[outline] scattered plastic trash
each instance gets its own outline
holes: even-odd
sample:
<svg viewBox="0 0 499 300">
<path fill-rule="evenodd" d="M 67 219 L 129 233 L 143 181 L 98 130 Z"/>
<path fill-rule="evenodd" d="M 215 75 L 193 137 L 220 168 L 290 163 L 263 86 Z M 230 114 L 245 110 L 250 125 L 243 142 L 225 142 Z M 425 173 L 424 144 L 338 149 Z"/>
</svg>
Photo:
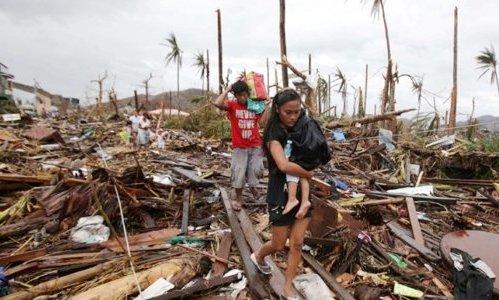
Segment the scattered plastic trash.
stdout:
<svg viewBox="0 0 499 300">
<path fill-rule="evenodd" d="M 294 286 L 298 290 L 304 295 L 306 299 L 311 300 L 321 300 L 334 299 L 329 289 L 322 279 L 318 274 L 312 273 L 308 273 L 306 274 L 302 274 L 295 277 L 293 281 Z"/>
<path fill-rule="evenodd" d="M 401 256 L 398 255 L 393 253 L 388 252 L 387 254 L 389 255 L 393 262 L 394 261 L 398 266 L 398 267 L 404 269 L 408 267 L 408 265 Z"/>
<path fill-rule="evenodd" d="M 394 285 L 393 293 L 396 295 L 399 295 L 414 298 L 419 298 L 423 297 L 424 293 L 423 292 L 413 288 L 400 284 L 397 282 L 395 282 Z"/>
<path fill-rule="evenodd" d="M 336 141 L 341 142 L 346 140 L 345 136 L 342 130 L 338 129 L 332 131 L 333 135 L 333 136 Z"/>
<path fill-rule="evenodd" d="M 194 237 L 176 236 L 167 240 L 167 243 L 171 245 L 181 244 L 185 244 L 192 247 L 202 247 L 204 246 L 204 242 L 199 239 Z"/>
<path fill-rule="evenodd" d="M 9 285 L 8 281 L 6 277 L 4 268 L 1 265 L 0 268 L 0 296 L 5 296 L 9 294 Z"/>
<path fill-rule="evenodd" d="M 152 175 L 153 182 L 154 182 L 168 186 L 176 186 L 176 185 L 173 180 L 173 178 L 169 175 Z"/>
<path fill-rule="evenodd" d="M 456 137 L 455 135 L 451 135 L 449 136 L 445 136 L 440 139 L 436 141 L 426 145 L 427 148 L 434 147 L 440 148 L 445 146 L 449 146 L 455 143 L 455 139 Z"/>
<path fill-rule="evenodd" d="M 138 300 L 143 300 L 152 298 L 158 296 L 162 295 L 176 287 L 173 284 L 167 280 L 163 278 L 159 278 L 152 284 L 144 290 L 135 298 L 133 299 Z"/>
<path fill-rule="evenodd" d="M 216 202 L 220 197 L 220 191 L 219 189 L 215 189 L 215 190 L 211 192 L 211 196 L 206 197 L 206 199 L 207 203 L 211 203 L 209 204 Z"/>
<path fill-rule="evenodd" d="M 384 129 L 379 129 L 379 131 L 378 140 L 380 144 L 385 144 L 388 151 L 392 151 L 395 150 L 395 147 L 393 143 L 393 135 L 392 131 Z"/>
<path fill-rule="evenodd" d="M 238 269 L 233 269 L 225 273 L 223 277 L 228 277 L 234 275 L 238 275 L 239 281 L 231 283 L 229 286 L 219 289 L 222 291 L 231 291 L 230 295 L 230 299 L 236 299 L 240 292 L 246 288 L 248 282 L 247 278 L 243 275 L 243 271 L 242 271 Z"/>
<path fill-rule="evenodd" d="M 337 188 L 344 191 L 348 190 L 349 188 L 348 184 L 338 179 L 334 179 L 335 183 Z"/>
<path fill-rule="evenodd" d="M 104 220 L 102 216 L 98 215 L 88 217 L 83 217 L 78 220 L 76 227 L 71 230 L 71 237 L 72 241 L 80 243 L 93 244 L 103 242 L 108 240 L 110 235 L 110 230 L 107 226 L 103 225 Z"/>
<path fill-rule="evenodd" d="M 98 148 L 94 148 L 94 151 L 96 151 L 97 155 L 102 159 L 106 161 L 109 160 L 113 158 L 113 156 L 109 154 L 102 149 Z"/>
<path fill-rule="evenodd" d="M 79 137 L 79 141 L 82 141 L 88 138 L 93 135 L 95 130 L 93 129 L 95 128 L 89 128 L 87 129 L 86 129 L 84 133 Z"/>
<path fill-rule="evenodd" d="M 409 187 L 396 189 L 388 190 L 387 193 L 392 194 L 396 194 L 417 195 L 424 195 L 431 196 L 433 193 L 433 185 L 420 185 L 422 186 L 414 187 Z"/>
<path fill-rule="evenodd" d="M 376 285 L 387 285 L 390 279 L 390 277 L 386 275 L 386 273 L 385 272 L 381 273 L 376 273 L 378 274 L 366 272 L 362 270 L 360 270 L 355 274 L 358 276 L 362 277 L 363 281 L 365 281 L 373 283 Z"/>
</svg>

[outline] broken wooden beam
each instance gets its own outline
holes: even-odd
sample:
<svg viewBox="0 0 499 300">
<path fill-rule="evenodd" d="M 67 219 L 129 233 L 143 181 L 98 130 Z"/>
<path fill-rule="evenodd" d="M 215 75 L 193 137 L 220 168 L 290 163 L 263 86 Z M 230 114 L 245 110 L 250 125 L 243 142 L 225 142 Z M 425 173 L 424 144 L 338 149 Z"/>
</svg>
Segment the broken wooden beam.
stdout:
<svg viewBox="0 0 499 300">
<path fill-rule="evenodd" d="M 401 194 L 395 193 L 389 193 L 377 191 L 368 191 L 364 193 L 370 197 L 378 198 L 395 197 L 411 197 L 416 200 L 423 200 L 435 202 L 446 205 L 451 205 L 456 204 L 458 200 L 462 200 L 457 198 L 443 197 L 432 196 L 418 195 L 411 195 L 400 193 Z"/>
<path fill-rule="evenodd" d="M 364 124 L 373 123 L 384 120 L 389 120 L 394 118 L 404 113 L 416 110 L 417 109 L 403 109 L 405 110 L 387 112 L 387 113 L 380 115 L 371 116 L 353 120 L 347 124 L 341 124 L 341 123 L 337 121 L 333 121 L 327 124 L 326 128 L 330 129 L 347 126 L 355 126 L 355 124 Z"/>
<path fill-rule="evenodd" d="M 45 282 L 39 284 L 31 287 L 26 290 L 13 293 L 6 296 L 1 299 L 4 300 L 28 300 L 33 299 L 38 296 L 46 294 L 52 294 L 57 292 L 69 286 L 88 280 L 90 280 L 103 273 L 111 269 L 116 266 L 116 261 L 110 261 L 91 268 Z"/>
<path fill-rule="evenodd" d="M 187 170 L 182 168 L 177 167 L 175 167 L 171 169 L 177 173 L 187 178 L 192 181 L 193 185 L 198 186 L 204 187 L 213 186 L 215 182 L 208 180 L 207 180 L 197 175 L 195 172 Z"/>
<path fill-rule="evenodd" d="M 237 214 L 239 220 L 241 224 L 242 228 L 244 228 L 243 232 L 245 237 L 253 252 L 257 251 L 264 244 L 254 229 L 254 225 L 243 208 Z M 270 285 L 276 295 L 281 295 L 283 292 L 282 287 L 283 289 L 285 279 L 284 274 L 281 270 L 277 264 L 276 265 L 268 255 L 265 259 L 266 263 L 270 265 L 273 269 L 272 274 L 269 280 Z M 299 295 L 299 292 L 295 290 L 296 294 Z"/>
<path fill-rule="evenodd" d="M 185 191 L 184 189 L 183 201 L 182 218 L 181 229 L 181 233 L 179 234 L 187 234 L 188 232 L 189 209 L 190 203 L 190 199 L 191 189 L 187 189 Z"/>
<path fill-rule="evenodd" d="M 196 282 L 189 287 L 178 290 L 171 291 L 166 294 L 150 298 L 148 300 L 160 300 L 179 299 L 183 299 L 183 298 L 194 294 L 198 292 L 201 292 L 209 290 L 213 288 L 223 286 L 228 284 L 239 280 L 242 278 L 241 274 L 236 274 L 231 276 L 223 277 L 218 277 L 212 278 L 207 280 L 203 279 Z"/>
<path fill-rule="evenodd" d="M 425 245 L 419 222 L 417 217 L 417 213 L 414 202 L 413 198 L 409 197 L 406 197 L 406 203 L 409 217 L 413 234 L 414 238 L 416 242 L 423 246 Z"/>
<path fill-rule="evenodd" d="M 229 257 L 231 247 L 234 240 L 233 236 L 231 232 L 224 232 L 221 237 L 218 250 L 217 252 L 217 256 L 226 259 L 230 258 Z M 217 277 L 222 276 L 227 268 L 227 264 L 217 261 L 213 264 L 212 268 L 212 272 L 213 276 Z"/>
<path fill-rule="evenodd" d="M 133 274 L 125 276 L 115 280 L 100 285 L 74 296 L 70 298 L 74 300 L 97 299 L 124 299 L 138 292 L 137 282 L 139 283 L 141 290 L 146 288 L 160 278 L 168 278 L 173 276 L 183 270 L 190 270 L 184 276 L 190 277 L 189 280 L 195 276 L 195 272 L 191 261 L 186 259 L 173 259 L 149 269 L 136 273 L 136 280 Z"/>
<path fill-rule="evenodd" d="M 221 194 L 233 236 L 235 237 L 235 241 L 241 256 L 245 273 L 248 279 L 250 293 L 257 299 L 269 299 L 269 294 L 254 265 L 250 258 L 251 251 L 244 237 L 243 231 L 232 208 L 230 200 L 225 189 L 220 187 Z"/>
<path fill-rule="evenodd" d="M 324 281 L 336 294 L 339 297 L 344 300 L 355 300 L 353 296 L 342 286 L 337 282 L 335 277 L 329 272 L 320 264 L 316 260 L 313 256 L 307 253 L 303 253 L 302 256 L 307 263 Z"/>
<path fill-rule="evenodd" d="M 429 249 L 415 241 L 415 239 L 407 234 L 406 233 L 396 222 L 397 221 L 392 221 L 388 223 L 387 224 L 388 228 L 392 231 L 393 234 L 397 236 L 397 237 L 416 250 L 426 258 L 432 261 L 435 261 L 440 260 L 440 257 L 433 252 Z"/>
</svg>

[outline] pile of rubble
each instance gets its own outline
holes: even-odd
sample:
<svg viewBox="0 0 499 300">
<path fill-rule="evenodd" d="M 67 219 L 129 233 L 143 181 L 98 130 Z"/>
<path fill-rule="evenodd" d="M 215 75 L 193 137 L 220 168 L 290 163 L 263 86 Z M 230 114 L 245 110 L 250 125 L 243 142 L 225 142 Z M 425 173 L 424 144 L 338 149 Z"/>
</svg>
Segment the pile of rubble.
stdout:
<svg viewBox="0 0 499 300">
<path fill-rule="evenodd" d="M 274 298 L 282 293 L 287 252 L 280 252 L 266 260 L 275 268 L 271 277 L 260 276 L 250 260 L 250 254 L 271 238 L 265 200 L 267 176 L 260 181 L 261 198 L 245 193 L 244 210 L 234 211 L 230 205 L 230 146 L 224 141 L 200 138 L 196 134 L 170 129 L 165 150 L 152 147 L 138 153 L 119 139 L 120 123 L 81 123 L 66 121 L 40 121 L 25 126 L 1 124 L 0 135 L 0 278 L 2 299 L 64 298 L 85 299 L 171 299 L 185 297 L 208 299 L 257 299 Z M 303 299 L 401 299 L 405 297 L 441 299 L 453 298 L 455 288 L 454 269 L 449 252 L 453 246 L 480 258 L 494 271 L 499 272 L 494 250 L 499 244 L 499 180 L 499 153 L 462 152 L 456 144 L 435 143 L 429 148 L 411 141 L 387 142 L 380 130 L 349 127 L 329 133 L 333 155 L 330 164 L 317 171 L 313 193 L 314 212 L 303 248 L 304 263 L 294 285 Z M 463 173 L 485 174 L 488 178 L 451 179 L 441 175 Z M 494 293 L 499 296 L 499 286 L 496 281 Z"/>
</svg>

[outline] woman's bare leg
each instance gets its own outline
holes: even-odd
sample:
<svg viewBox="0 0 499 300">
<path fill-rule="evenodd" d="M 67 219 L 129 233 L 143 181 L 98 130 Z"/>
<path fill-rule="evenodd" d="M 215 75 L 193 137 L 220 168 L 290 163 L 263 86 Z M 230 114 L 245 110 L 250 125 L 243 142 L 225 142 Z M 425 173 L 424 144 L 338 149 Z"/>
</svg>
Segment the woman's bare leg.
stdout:
<svg viewBox="0 0 499 300">
<path fill-rule="evenodd" d="M 285 281 L 283 289 L 285 296 L 294 296 L 293 280 L 297 273 L 299 264 L 301 260 L 302 247 L 306 230 L 307 230 L 310 218 L 303 218 L 295 221 L 291 227 L 289 242 L 289 251 L 288 255 L 287 268 L 285 274 Z"/>
<path fill-rule="evenodd" d="M 284 249 L 286 240 L 288 235 L 289 226 L 272 226 L 272 236 L 271 240 L 264 243 L 260 249 L 255 252 L 255 257 L 258 263 L 264 265 L 265 263 L 264 258 L 268 255 L 275 253 L 277 251 Z"/>
</svg>

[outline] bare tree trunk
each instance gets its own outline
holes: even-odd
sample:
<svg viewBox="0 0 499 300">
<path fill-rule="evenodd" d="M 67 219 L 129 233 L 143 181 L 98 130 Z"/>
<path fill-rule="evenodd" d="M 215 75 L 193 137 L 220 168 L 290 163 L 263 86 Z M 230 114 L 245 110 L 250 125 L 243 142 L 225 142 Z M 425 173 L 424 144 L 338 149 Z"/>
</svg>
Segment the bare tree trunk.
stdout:
<svg viewBox="0 0 499 300">
<path fill-rule="evenodd" d="M 454 14 L 454 35 L 453 58 L 453 85 L 451 95 L 451 102 L 449 118 L 448 129 L 448 134 L 453 134 L 455 130 L 456 123 L 457 101 L 457 58 L 458 50 L 457 45 L 458 39 L 457 41 L 458 19 L 458 9 L 459 8 L 455 7 Z"/>
<path fill-rule="evenodd" d="M 269 78 L 270 76 L 269 71 L 270 73 L 269 68 L 269 60 L 267 56 L 266 60 L 267 80 L 266 79 L 267 91 L 267 95 L 270 99 L 270 93 Z"/>
<path fill-rule="evenodd" d="M 275 81 L 276 93 L 279 89 L 279 87 L 278 74 L 277 69 L 274 69 Z"/>
<path fill-rule="evenodd" d="M 135 110 L 138 112 L 139 109 L 138 98 L 137 90 L 134 90 L 134 94 L 135 106 Z"/>
<path fill-rule="evenodd" d="M 312 61 L 311 63 L 312 58 L 310 53 L 309 52 L 308 59 L 308 74 L 311 75 L 312 73 Z"/>
<path fill-rule="evenodd" d="M 365 76 L 365 80 L 364 97 L 364 111 L 363 115 L 365 118 L 367 107 L 367 96 L 368 78 L 368 64 L 366 64 Z"/>
<path fill-rule="evenodd" d="M 328 114 L 326 115 L 330 116 L 331 100 L 331 74 L 329 74 L 328 77 L 328 103 L 327 108 Z"/>
<path fill-rule="evenodd" d="M 279 5 L 280 11 L 280 18 L 279 22 L 280 36 L 281 60 L 283 56 L 287 56 L 286 42 L 285 21 L 285 0 L 280 0 L 280 7 Z M 289 83 L 287 67 L 283 65 L 282 68 L 282 75 L 283 87 L 288 87 Z"/>
<path fill-rule="evenodd" d="M 169 91 L 169 103 L 170 101 L 169 110 L 169 116 L 171 119 L 173 106 L 172 101 L 172 93 L 173 92 Z"/>
<path fill-rule="evenodd" d="M 207 95 L 209 98 L 210 85 L 210 81 L 209 79 L 210 75 L 210 71 L 209 54 L 209 50 L 206 50 L 207 59 L 206 62 L 206 73 L 207 91 Z"/>
<path fill-rule="evenodd" d="M 178 113 L 180 112 L 181 107 L 181 103 L 179 95 L 179 74 L 180 64 L 180 60 L 177 60 L 177 94 L 178 110 L 179 110 Z"/>
<path fill-rule="evenodd" d="M 224 83 L 223 77 L 223 73 L 222 52 L 222 41 L 221 14 L 220 9 L 217 9 L 217 26 L 218 34 L 217 32 L 218 42 L 218 55 L 219 75 L 219 93 L 220 95 L 223 91 L 222 87 Z"/>
</svg>

